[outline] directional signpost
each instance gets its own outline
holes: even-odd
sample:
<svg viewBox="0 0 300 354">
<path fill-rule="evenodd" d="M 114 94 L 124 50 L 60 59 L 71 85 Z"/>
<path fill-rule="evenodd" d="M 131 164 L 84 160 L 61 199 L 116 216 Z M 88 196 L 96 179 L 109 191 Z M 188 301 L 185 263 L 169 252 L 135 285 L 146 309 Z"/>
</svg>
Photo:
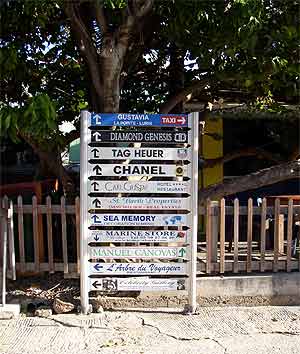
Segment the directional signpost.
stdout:
<svg viewBox="0 0 300 354">
<path fill-rule="evenodd" d="M 187 176 L 190 171 L 190 165 L 183 165 L 167 164 L 163 165 L 155 164 L 144 164 L 146 165 L 138 164 L 139 165 L 131 164 L 98 164 L 94 165 L 89 163 L 88 169 L 88 173 L 90 177 L 115 176 L 123 177 L 124 176 L 149 176 L 156 177 L 154 176 L 169 177 L 183 177 Z"/>
<path fill-rule="evenodd" d="M 137 160 L 187 160 L 191 161 L 191 153 L 190 149 L 186 148 L 167 148 L 169 149 L 161 148 L 132 148 L 120 147 L 116 148 L 112 147 L 89 147 L 88 153 L 91 158 L 89 162 L 93 163 L 94 159 L 96 164 L 98 160 L 124 160 L 128 159 Z"/>
<path fill-rule="evenodd" d="M 185 247 L 151 247 L 149 246 L 145 247 L 139 246 L 141 247 L 91 247 L 90 255 L 91 259 L 124 259 L 128 258 L 148 259 L 185 259 L 187 256 L 187 251 Z"/>
<path fill-rule="evenodd" d="M 88 230 L 88 243 L 93 243 L 97 242 L 102 243 L 115 242 L 119 243 L 146 242 L 161 242 L 181 242 L 186 243 L 188 237 L 189 239 L 191 235 L 189 230 L 134 230 Z"/>
<path fill-rule="evenodd" d="M 173 144 L 178 144 L 187 143 L 189 134 L 188 132 L 183 132 L 163 131 L 159 130 L 155 131 L 141 131 L 139 132 L 131 131 L 125 132 L 127 131 L 101 131 L 97 130 L 95 131 L 91 130 L 91 141 L 90 146 L 97 146 L 101 143 L 122 143 L 126 142 L 130 143 L 135 142 L 150 143 Z"/>
<path fill-rule="evenodd" d="M 196 309 L 196 277 L 197 231 L 198 151 L 198 114 L 145 114 L 91 113 L 84 111 L 81 115 L 81 153 L 80 162 L 81 184 L 81 243 L 80 258 L 81 280 L 81 304 L 83 313 L 89 313 L 89 291 L 188 291 L 189 299 L 186 309 L 187 313 L 194 313 Z M 132 143 L 139 143 L 140 147 L 133 147 Z"/>
<path fill-rule="evenodd" d="M 190 191 L 190 181 L 184 181 L 181 182 L 177 181 L 154 181 L 156 182 L 139 180 L 137 181 L 129 181 L 107 180 L 103 181 L 95 180 L 88 180 L 88 191 L 94 195 L 97 195 L 97 193 L 140 193 L 159 193 L 168 194 L 172 193 L 179 194 L 188 194 Z"/>
<path fill-rule="evenodd" d="M 143 278 L 106 278 L 100 279 L 90 278 L 90 285 L 89 283 L 90 290 L 101 291 L 139 291 L 141 288 L 145 291 L 168 291 L 185 290 L 185 285 L 184 280 L 180 279 L 155 279 L 147 278 L 141 277 Z"/>
<path fill-rule="evenodd" d="M 107 114 L 99 113 L 93 113 L 90 115 L 91 119 L 90 127 L 116 126 L 129 127 L 153 127 L 151 126 L 160 127 L 187 127 L 187 116 L 184 114 L 179 115 L 177 114 L 161 114 L 163 115 L 155 114 L 115 114 L 105 113 Z"/>
<path fill-rule="evenodd" d="M 172 210 L 176 209 L 177 210 L 188 209 L 190 204 L 190 198 L 176 198 L 160 197 L 156 198 L 152 197 L 101 197 L 90 197 L 89 200 L 89 209 L 140 209 L 147 210 L 145 209 L 156 210 Z"/>
<path fill-rule="evenodd" d="M 150 227 L 157 226 L 163 227 L 168 226 L 180 226 L 189 225 L 190 215 L 188 214 L 138 214 L 134 213 L 130 214 L 94 214 L 88 213 L 88 219 L 91 226 L 152 226 Z"/>
<path fill-rule="evenodd" d="M 91 275 L 97 275 L 95 276 L 103 275 L 107 276 L 126 275 L 155 275 L 159 274 L 164 275 L 187 275 L 187 263 L 174 263 L 170 264 L 166 263 L 157 263 L 159 262 L 151 263 L 149 262 L 147 263 L 101 263 L 90 263 L 90 269 L 89 271 Z"/>
</svg>

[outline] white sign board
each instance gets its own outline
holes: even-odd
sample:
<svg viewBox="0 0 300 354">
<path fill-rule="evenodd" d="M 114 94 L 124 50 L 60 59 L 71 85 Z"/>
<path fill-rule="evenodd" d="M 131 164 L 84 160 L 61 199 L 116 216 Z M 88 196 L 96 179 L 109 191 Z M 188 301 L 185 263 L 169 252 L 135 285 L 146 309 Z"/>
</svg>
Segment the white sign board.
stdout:
<svg viewBox="0 0 300 354">
<path fill-rule="evenodd" d="M 97 242 L 101 242 L 105 243 L 110 242 L 130 242 L 128 243 L 137 242 L 187 242 L 187 240 L 190 236 L 190 232 L 187 230 L 88 230 L 88 243 Z"/>
<path fill-rule="evenodd" d="M 89 146 L 89 158 L 92 160 L 125 160 L 129 159 L 134 160 L 176 160 L 174 161 L 183 160 L 191 160 L 191 154 L 190 149 L 186 148 L 147 148 L 143 147 L 139 148 L 113 147 L 93 147 Z"/>
<path fill-rule="evenodd" d="M 149 131 L 145 130 L 135 131 L 125 130 L 121 131 L 103 130 L 95 130 L 91 128 L 91 143 L 88 145 L 97 147 L 98 146 L 107 143 L 130 143 L 134 142 L 139 143 L 162 144 L 168 144 L 179 145 L 186 144 L 190 140 L 190 136 L 189 132 L 184 131 L 178 132 L 180 131 L 168 130 L 169 131 L 158 129 L 160 130 L 153 130 Z"/>
<path fill-rule="evenodd" d="M 140 180 L 134 181 L 108 181 L 110 180 L 102 181 L 96 180 L 90 181 L 89 179 L 88 184 L 88 191 L 92 193 L 165 193 L 174 193 L 181 194 L 190 193 L 190 181 L 181 181 L 183 182 L 175 181 L 144 181 Z"/>
<path fill-rule="evenodd" d="M 89 289 L 92 291 L 141 291 L 167 291 L 186 290 L 185 279 L 162 279 L 140 278 L 118 278 L 100 279 L 90 278 L 89 283 L 90 281 Z"/>
<path fill-rule="evenodd" d="M 90 251 L 89 254 L 91 259 L 121 259 L 128 258 L 151 259 L 171 259 L 178 258 L 185 259 L 187 256 L 187 251 L 186 247 L 145 247 L 141 246 L 139 247 L 90 247 Z"/>
<path fill-rule="evenodd" d="M 198 143 L 199 125 L 198 114 L 167 114 L 91 113 L 86 111 L 81 113 L 80 196 L 80 242 L 81 308 L 83 313 L 87 314 L 89 310 L 89 291 L 175 291 L 188 289 L 188 310 L 192 313 L 196 310 L 197 239 L 198 193 Z M 177 278 L 180 276 L 187 276 L 187 280 Z"/>
<path fill-rule="evenodd" d="M 90 275 L 107 275 L 111 276 L 120 275 L 181 275 L 186 275 L 187 271 L 187 263 L 182 263 L 174 262 L 172 263 L 90 263 Z"/>
<path fill-rule="evenodd" d="M 185 214 L 89 214 L 91 226 L 183 226 L 188 225 L 189 216 Z"/>
<path fill-rule="evenodd" d="M 158 177 L 156 176 L 165 177 L 185 177 L 188 175 L 189 165 L 174 165 L 142 164 L 137 165 L 135 164 L 130 164 L 104 164 L 103 165 L 97 164 L 88 164 L 88 172 L 89 176 L 117 176 L 121 177 L 126 176 L 137 176 Z"/>
<path fill-rule="evenodd" d="M 184 210 L 189 208 L 190 202 L 190 198 L 177 198 L 167 197 L 163 198 L 145 197 L 113 197 L 109 198 L 105 197 L 90 197 L 89 200 L 89 209 L 139 209 L 143 210 L 148 209 L 153 210 L 157 209 L 162 210 Z"/>
</svg>

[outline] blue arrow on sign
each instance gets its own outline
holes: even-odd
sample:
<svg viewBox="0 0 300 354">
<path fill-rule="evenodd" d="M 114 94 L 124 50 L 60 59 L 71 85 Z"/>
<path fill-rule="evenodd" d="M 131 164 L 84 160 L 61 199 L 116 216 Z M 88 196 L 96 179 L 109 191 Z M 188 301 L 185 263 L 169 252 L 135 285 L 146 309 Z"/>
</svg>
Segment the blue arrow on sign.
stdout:
<svg viewBox="0 0 300 354">
<path fill-rule="evenodd" d="M 102 271 L 103 266 L 102 266 L 99 264 L 95 264 L 94 267 L 95 270 L 99 272 Z"/>
<path fill-rule="evenodd" d="M 98 242 L 100 238 L 98 237 L 100 236 L 96 235 L 95 234 L 94 239 L 97 243 Z"/>
<path fill-rule="evenodd" d="M 101 221 L 97 215 L 92 215 L 91 218 L 94 224 L 101 224 Z"/>
<path fill-rule="evenodd" d="M 186 114 L 141 114 L 119 113 L 91 113 L 91 127 L 100 126 L 126 126 L 147 127 L 151 126 L 166 127 L 188 127 L 188 118 Z M 96 136 L 95 139 L 100 139 L 100 137 Z"/>
</svg>

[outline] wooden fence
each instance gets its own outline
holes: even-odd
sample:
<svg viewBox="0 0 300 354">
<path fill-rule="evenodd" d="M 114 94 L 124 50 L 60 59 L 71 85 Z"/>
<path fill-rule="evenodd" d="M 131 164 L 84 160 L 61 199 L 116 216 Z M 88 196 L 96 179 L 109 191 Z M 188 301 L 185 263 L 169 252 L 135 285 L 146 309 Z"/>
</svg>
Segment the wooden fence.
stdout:
<svg viewBox="0 0 300 354">
<path fill-rule="evenodd" d="M 18 273 L 26 273 L 53 272 L 63 271 L 66 276 L 73 277 L 78 276 L 79 272 L 80 220 L 80 204 L 79 197 L 76 198 L 75 205 L 66 205 L 65 197 L 61 197 L 60 204 L 52 204 L 51 198 L 47 196 L 45 205 L 38 205 L 36 196 L 32 197 L 32 205 L 24 204 L 21 195 L 17 200 L 17 204 L 13 205 L 14 220 L 15 230 L 14 234 L 16 247 L 16 269 Z M 7 208 L 8 204 L 8 200 L 5 196 L 2 201 L 2 207 Z"/>
<path fill-rule="evenodd" d="M 265 198 L 261 207 L 254 207 L 252 199 L 248 199 L 248 206 L 240 206 L 237 198 L 232 206 L 226 206 L 224 198 L 219 202 L 207 201 L 206 207 L 200 207 L 205 232 L 198 240 L 198 274 L 213 274 L 236 273 L 291 271 L 295 270 L 300 271 L 300 246 L 296 247 L 296 241 L 300 231 L 295 231 L 295 215 L 300 215 L 300 205 L 294 205 L 290 199 L 288 206 L 282 206 L 279 199 L 275 199 L 275 207 L 268 207 Z M 19 274 L 63 271 L 66 277 L 78 277 L 80 269 L 79 257 L 80 215 L 80 201 L 77 197 L 74 205 L 67 205 L 64 196 L 60 200 L 60 204 L 52 204 L 51 198 L 47 196 L 45 205 L 38 205 L 36 197 L 32 197 L 32 204 L 23 204 L 22 196 L 18 196 L 17 203 L 12 206 L 14 216 L 11 223 L 11 235 L 14 235 L 16 250 L 16 269 Z M 4 208 L 9 208 L 9 201 L 4 197 L 1 203 Z"/>
<path fill-rule="evenodd" d="M 293 205 L 293 200 L 289 198 L 288 205 L 280 205 L 280 199 L 275 199 L 275 207 L 267 207 L 267 200 L 263 198 L 261 207 L 254 207 L 251 197 L 247 206 L 240 206 L 238 198 L 234 200 L 234 206 L 226 206 L 223 198 L 219 203 L 207 201 L 205 213 L 206 222 L 205 235 L 205 241 L 199 243 L 198 256 L 198 267 L 199 273 L 209 274 L 240 273 L 262 272 L 269 271 L 273 272 L 284 271 L 289 272 L 293 270 L 300 271 L 300 258 L 299 233 L 300 227 L 299 223 L 300 205 Z"/>
</svg>

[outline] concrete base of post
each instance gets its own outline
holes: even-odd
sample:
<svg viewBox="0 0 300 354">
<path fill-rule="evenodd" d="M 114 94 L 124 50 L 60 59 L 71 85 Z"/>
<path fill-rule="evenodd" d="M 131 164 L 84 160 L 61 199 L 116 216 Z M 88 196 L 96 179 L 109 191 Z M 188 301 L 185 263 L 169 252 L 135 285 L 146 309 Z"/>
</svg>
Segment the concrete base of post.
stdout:
<svg viewBox="0 0 300 354">
<path fill-rule="evenodd" d="M 197 304 L 195 308 L 192 308 L 194 307 L 188 304 L 186 304 L 183 310 L 183 314 L 186 315 L 194 315 L 198 313 L 199 309 L 199 305 Z"/>
</svg>

